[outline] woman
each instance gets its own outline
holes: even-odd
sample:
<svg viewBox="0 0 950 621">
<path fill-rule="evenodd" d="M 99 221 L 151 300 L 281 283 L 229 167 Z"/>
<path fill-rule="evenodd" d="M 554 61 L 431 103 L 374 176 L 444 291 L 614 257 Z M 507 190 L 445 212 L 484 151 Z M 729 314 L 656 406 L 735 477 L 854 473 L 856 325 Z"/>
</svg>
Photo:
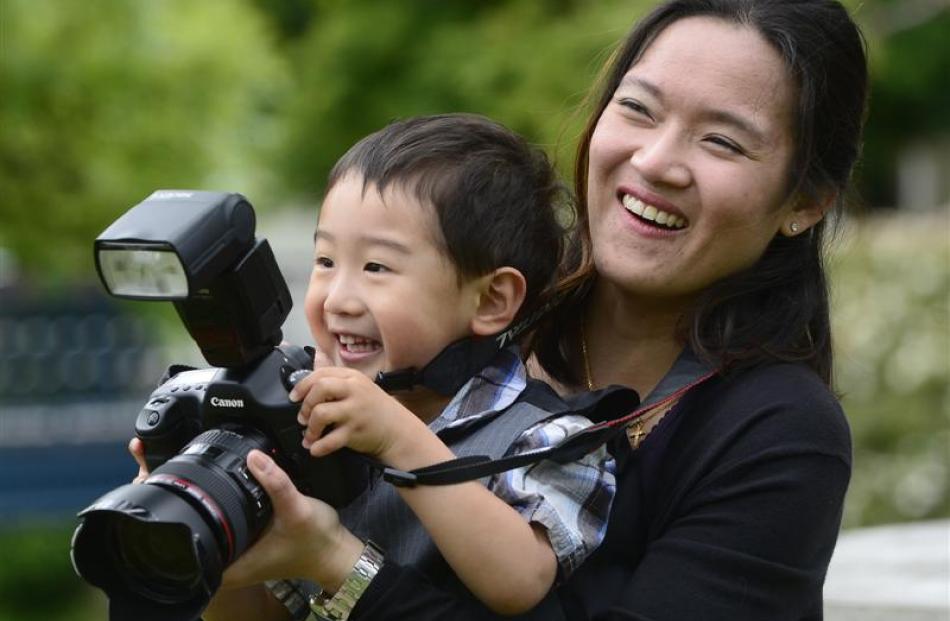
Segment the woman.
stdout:
<svg viewBox="0 0 950 621">
<path fill-rule="evenodd" d="M 578 154 L 576 180 L 580 214 L 577 252 L 563 285 L 573 296 L 537 334 L 539 373 L 560 383 L 565 392 L 614 384 L 630 385 L 648 399 L 614 450 L 619 464 L 617 495 L 603 546 L 533 614 L 542 619 L 820 619 L 821 585 L 834 546 L 851 467 L 848 427 L 830 387 L 832 361 L 827 292 L 821 254 L 823 233 L 830 211 L 839 210 L 859 148 L 867 87 L 863 40 L 842 6 L 832 0 L 671 0 L 658 7 L 631 32 L 610 62 Z M 481 619 L 489 616 L 471 602 L 456 601 L 410 570 L 386 563 L 357 564 L 364 545 L 341 527 L 332 508 L 297 494 L 285 476 L 260 454 L 251 454 L 249 466 L 274 499 L 275 518 L 266 536 L 226 572 L 225 587 L 239 587 L 282 576 L 308 576 L 334 593 L 357 566 L 364 576 L 375 573 L 353 609 L 350 619 Z M 259 586 L 221 589 L 205 619 L 288 618 L 281 606 Z"/>
</svg>

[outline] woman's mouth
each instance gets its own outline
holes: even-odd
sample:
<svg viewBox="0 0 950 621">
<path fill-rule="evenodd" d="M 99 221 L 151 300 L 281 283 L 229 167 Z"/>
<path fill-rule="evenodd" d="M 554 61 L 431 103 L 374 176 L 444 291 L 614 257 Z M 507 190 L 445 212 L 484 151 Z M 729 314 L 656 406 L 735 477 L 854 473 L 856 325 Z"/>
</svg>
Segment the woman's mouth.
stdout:
<svg viewBox="0 0 950 621">
<path fill-rule="evenodd" d="M 629 194 L 622 194 L 622 204 L 627 211 L 635 215 L 639 219 L 659 228 L 667 230 L 677 230 L 685 228 L 688 224 L 688 219 L 673 213 L 662 210 L 653 205 L 648 204 Z"/>
</svg>

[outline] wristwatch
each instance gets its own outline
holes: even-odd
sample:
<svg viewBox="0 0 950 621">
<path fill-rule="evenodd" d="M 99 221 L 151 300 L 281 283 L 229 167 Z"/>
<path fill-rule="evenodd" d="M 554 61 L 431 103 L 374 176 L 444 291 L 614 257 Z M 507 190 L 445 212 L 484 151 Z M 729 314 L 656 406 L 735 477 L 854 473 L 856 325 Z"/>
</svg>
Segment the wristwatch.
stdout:
<svg viewBox="0 0 950 621">
<path fill-rule="evenodd" d="M 345 578 L 335 594 L 328 596 L 323 592 L 311 596 L 309 602 L 311 611 L 320 619 L 324 619 L 328 621 L 346 621 L 360 598 L 382 566 L 384 558 L 382 550 L 371 541 L 367 541 L 361 554 L 349 575 Z"/>
<path fill-rule="evenodd" d="M 272 595 L 283 604 L 288 611 L 292 621 L 314 621 L 313 615 L 309 605 L 310 599 L 320 590 L 314 583 L 298 579 L 276 580 L 266 581 L 265 585 Z"/>
</svg>

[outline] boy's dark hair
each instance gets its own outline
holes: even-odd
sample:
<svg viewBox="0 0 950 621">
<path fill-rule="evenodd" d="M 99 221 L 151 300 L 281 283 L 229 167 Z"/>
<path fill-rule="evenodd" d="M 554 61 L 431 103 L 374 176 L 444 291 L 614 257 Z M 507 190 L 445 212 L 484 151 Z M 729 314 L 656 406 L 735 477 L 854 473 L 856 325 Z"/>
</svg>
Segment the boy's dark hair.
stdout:
<svg viewBox="0 0 950 621">
<path fill-rule="evenodd" d="M 327 192 L 346 174 L 356 173 L 362 176 L 364 193 L 372 184 L 381 194 L 388 186 L 397 185 L 424 204 L 430 204 L 436 212 L 445 252 L 462 278 L 478 277 L 502 266 L 515 267 L 527 281 L 526 296 L 517 317 L 522 318 L 542 304 L 554 281 L 561 258 L 565 231 L 559 223 L 557 210 L 570 208 L 569 195 L 543 151 L 528 144 L 523 138 L 488 118 L 470 114 L 445 114 L 411 118 L 394 122 L 361 140 L 348 150 L 330 171 Z"/>
</svg>

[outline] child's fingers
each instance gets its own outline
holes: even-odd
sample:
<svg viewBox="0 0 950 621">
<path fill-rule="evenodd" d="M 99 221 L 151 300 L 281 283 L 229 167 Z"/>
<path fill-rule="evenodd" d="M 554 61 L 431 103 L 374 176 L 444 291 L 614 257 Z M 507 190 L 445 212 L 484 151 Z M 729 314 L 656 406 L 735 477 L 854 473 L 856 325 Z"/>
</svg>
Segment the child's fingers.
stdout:
<svg viewBox="0 0 950 621">
<path fill-rule="evenodd" d="M 315 347 L 313 362 L 313 368 L 318 369 L 322 367 L 328 367 L 333 365 L 332 361 L 322 350 L 317 347 Z"/>
<path fill-rule="evenodd" d="M 340 427 L 344 425 L 347 419 L 346 414 L 346 410 L 334 402 L 320 404 L 311 411 L 308 424 L 304 434 L 302 443 L 304 447 L 309 449 L 311 445 L 319 439 L 331 426 L 336 427 Z"/>
<path fill-rule="evenodd" d="M 320 457 L 325 456 L 346 446 L 349 441 L 350 435 L 348 427 L 335 428 L 325 435 L 316 440 L 309 448 L 310 454 L 314 457 Z"/>
<path fill-rule="evenodd" d="M 133 482 L 139 483 L 145 480 L 149 474 L 145 459 L 145 450 L 144 445 L 138 437 L 136 437 L 131 439 L 128 446 L 128 450 L 135 460 L 138 466 L 138 472 Z"/>
</svg>

